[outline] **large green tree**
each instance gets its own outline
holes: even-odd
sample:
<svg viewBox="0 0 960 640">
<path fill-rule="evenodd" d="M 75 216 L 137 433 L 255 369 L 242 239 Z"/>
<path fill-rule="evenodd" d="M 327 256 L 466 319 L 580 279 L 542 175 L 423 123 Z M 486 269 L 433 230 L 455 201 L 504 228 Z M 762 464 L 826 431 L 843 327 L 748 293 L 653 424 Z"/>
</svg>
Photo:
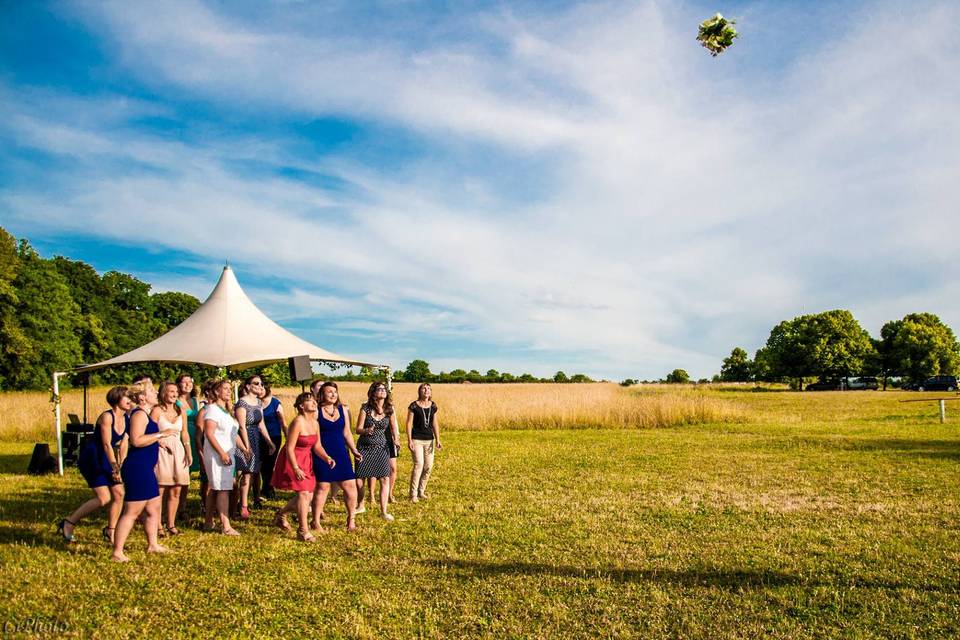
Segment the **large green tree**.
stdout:
<svg viewBox="0 0 960 640">
<path fill-rule="evenodd" d="M 690 381 L 689 375 L 684 369 L 675 369 L 670 373 L 666 375 L 665 382 L 672 384 L 684 384 Z"/>
<path fill-rule="evenodd" d="M 80 362 L 82 350 L 79 336 L 82 329 L 80 321 L 81 311 L 72 296 L 67 282 L 50 261 L 42 259 L 25 240 L 20 242 L 18 252 L 19 268 L 13 283 L 17 300 L 14 308 L 23 340 L 23 348 L 4 354 L 0 375 L 11 388 L 41 388 L 48 386 L 51 370 L 68 370 Z"/>
<path fill-rule="evenodd" d="M 162 324 L 168 330 L 177 326 L 197 310 L 201 303 L 196 297 L 185 293 L 177 292 L 163 292 L 151 295 L 149 303 L 152 316 Z"/>
<path fill-rule="evenodd" d="M 730 356 L 724 359 L 721 367 L 720 380 L 730 382 L 746 382 L 751 380 L 752 374 L 752 364 L 746 351 L 740 347 L 736 347 L 731 352 Z"/>
<path fill-rule="evenodd" d="M 942 322 L 939 317 L 931 313 L 915 313 L 906 315 L 903 319 L 886 323 L 881 329 L 881 338 L 878 345 L 881 365 L 885 376 L 902 376 L 912 381 L 920 382 L 930 376 L 941 374 L 949 375 L 957 373 L 960 363 L 960 346 L 951 328 Z"/>
<path fill-rule="evenodd" d="M 801 385 L 803 376 L 837 377 L 861 373 L 874 357 L 875 349 L 869 335 L 859 324 L 849 310 L 833 310 L 820 313 L 801 316 L 779 323 L 772 331 L 762 352 L 757 354 L 757 358 L 770 377 L 797 379 Z"/>
<path fill-rule="evenodd" d="M 429 369 L 429 364 L 425 361 L 420 359 L 416 359 L 408 364 L 404 372 L 404 379 L 409 382 L 421 382 L 430 381 L 433 377 Z"/>
<path fill-rule="evenodd" d="M 20 260 L 16 239 L 4 229 L 0 227 L 0 390 L 14 386 L 10 378 L 14 363 L 25 357 L 30 348 L 30 342 L 20 326 L 17 311 L 20 299 L 17 292 L 16 280 L 20 270 Z"/>
</svg>

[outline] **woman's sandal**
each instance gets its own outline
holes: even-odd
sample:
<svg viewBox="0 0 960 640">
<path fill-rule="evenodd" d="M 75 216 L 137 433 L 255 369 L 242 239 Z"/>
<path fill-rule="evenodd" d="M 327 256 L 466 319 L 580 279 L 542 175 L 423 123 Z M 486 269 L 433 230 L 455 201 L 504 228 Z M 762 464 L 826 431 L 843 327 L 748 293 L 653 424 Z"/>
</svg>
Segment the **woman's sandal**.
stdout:
<svg viewBox="0 0 960 640">
<path fill-rule="evenodd" d="M 176 526 L 169 526 L 164 528 L 168 536 L 172 537 L 180 534 L 180 532 Z"/>
<path fill-rule="evenodd" d="M 300 530 L 297 534 L 298 539 L 305 542 L 316 542 L 316 538 L 308 531 L 304 531 Z"/>
<path fill-rule="evenodd" d="M 101 531 L 102 536 L 108 544 L 113 544 L 113 536 L 114 528 L 108 526 L 104 526 Z"/>
<path fill-rule="evenodd" d="M 284 531 L 290 531 L 291 527 L 287 519 L 286 514 L 282 510 L 278 509 L 275 514 L 274 523 L 277 527 Z"/>
<path fill-rule="evenodd" d="M 58 533 L 60 533 L 63 538 L 63 541 L 69 543 L 76 543 L 77 541 L 73 531 L 68 536 L 65 532 L 65 525 L 69 524 L 75 528 L 78 524 L 66 518 L 63 518 L 58 524 Z"/>
</svg>

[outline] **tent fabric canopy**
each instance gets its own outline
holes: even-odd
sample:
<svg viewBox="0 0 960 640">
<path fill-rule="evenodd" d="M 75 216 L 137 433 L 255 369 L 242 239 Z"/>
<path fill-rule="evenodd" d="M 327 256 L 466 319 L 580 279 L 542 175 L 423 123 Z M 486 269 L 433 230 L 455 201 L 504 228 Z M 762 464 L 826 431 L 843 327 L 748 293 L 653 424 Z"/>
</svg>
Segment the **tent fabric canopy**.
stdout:
<svg viewBox="0 0 960 640">
<path fill-rule="evenodd" d="M 208 298 L 194 313 L 176 327 L 149 343 L 122 355 L 94 364 L 78 366 L 76 371 L 89 371 L 115 365 L 140 362 L 152 362 L 193 363 L 240 369 L 277 362 L 291 357 L 307 355 L 312 360 L 376 367 L 381 365 L 335 354 L 300 338 L 280 326 L 258 309 L 241 288 L 231 268 L 226 265 L 216 286 Z"/>
</svg>

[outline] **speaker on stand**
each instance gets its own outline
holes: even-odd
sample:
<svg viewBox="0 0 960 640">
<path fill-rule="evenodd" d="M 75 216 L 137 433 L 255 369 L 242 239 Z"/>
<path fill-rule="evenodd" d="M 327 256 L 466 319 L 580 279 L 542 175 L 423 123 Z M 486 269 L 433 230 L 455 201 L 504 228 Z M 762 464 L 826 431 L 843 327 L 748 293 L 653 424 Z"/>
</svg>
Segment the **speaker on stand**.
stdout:
<svg viewBox="0 0 960 640">
<path fill-rule="evenodd" d="M 305 382 L 311 380 L 313 376 L 309 355 L 290 357 L 288 361 L 289 370 L 291 379 L 301 384 L 301 391 L 305 391 Z"/>
</svg>

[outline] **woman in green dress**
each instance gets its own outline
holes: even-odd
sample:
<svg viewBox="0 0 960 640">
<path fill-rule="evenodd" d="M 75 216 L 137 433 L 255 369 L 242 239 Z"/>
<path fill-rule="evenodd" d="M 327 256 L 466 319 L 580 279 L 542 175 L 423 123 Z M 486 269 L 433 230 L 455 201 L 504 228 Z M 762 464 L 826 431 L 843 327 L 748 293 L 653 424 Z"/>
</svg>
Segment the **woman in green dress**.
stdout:
<svg viewBox="0 0 960 640">
<path fill-rule="evenodd" d="M 202 466 L 197 448 L 196 428 L 196 418 L 200 408 L 202 406 L 197 394 L 193 379 L 189 374 L 181 374 L 176 379 L 179 395 L 176 403 L 186 417 L 192 458 L 192 462 L 189 472 L 202 471 Z M 183 516 L 186 510 L 188 487 L 184 487 L 180 494 L 179 516 Z"/>
</svg>

